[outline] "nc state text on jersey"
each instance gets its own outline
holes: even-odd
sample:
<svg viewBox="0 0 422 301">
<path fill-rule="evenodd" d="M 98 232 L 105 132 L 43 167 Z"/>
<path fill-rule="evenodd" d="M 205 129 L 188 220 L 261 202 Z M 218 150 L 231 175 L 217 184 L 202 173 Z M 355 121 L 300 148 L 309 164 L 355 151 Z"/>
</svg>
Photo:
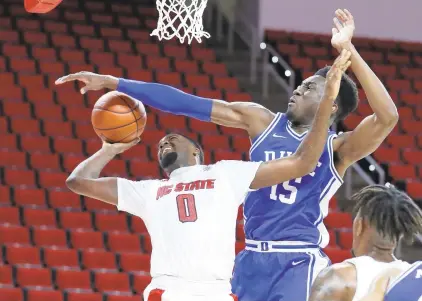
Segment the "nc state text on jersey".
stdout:
<svg viewBox="0 0 422 301">
<path fill-rule="evenodd" d="M 207 189 L 214 189 L 214 185 L 215 179 L 208 179 L 206 180 L 199 180 L 187 183 L 178 183 L 174 185 L 168 185 L 159 187 L 157 191 L 156 200 L 157 200 L 166 195 L 171 193 L 172 192 L 176 192 L 189 191 Z"/>
</svg>

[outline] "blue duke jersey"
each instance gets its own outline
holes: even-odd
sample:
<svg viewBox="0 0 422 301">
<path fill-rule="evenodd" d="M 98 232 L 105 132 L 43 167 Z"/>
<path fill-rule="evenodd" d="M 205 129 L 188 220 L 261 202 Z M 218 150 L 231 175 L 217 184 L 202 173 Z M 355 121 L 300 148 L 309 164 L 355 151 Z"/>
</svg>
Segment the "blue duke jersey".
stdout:
<svg viewBox="0 0 422 301">
<path fill-rule="evenodd" d="M 335 169 L 334 164 L 332 143 L 337 134 L 329 131 L 327 142 L 316 168 L 313 172 L 303 177 L 294 179 L 277 185 L 250 192 L 245 199 L 244 206 L 245 234 L 247 240 L 264 241 L 297 241 L 304 242 L 325 247 L 329 241 L 329 236 L 322 219 L 327 216 L 328 212 L 329 201 L 336 191 L 344 182 Z M 279 112 L 272 122 L 264 132 L 253 140 L 250 152 L 250 161 L 267 161 L 292 155 L 296 150 L 307 133 L 297 134 L 292 128 L 285 114 Z"/>
<path fill-rule="evenodd" d="M 384 298 L 384 301 L 422 301 L 422 261 L 418 261 L 411 266 L 408 270 L 403 273 L 394 281 L 390 285 L 388 289 Z"/>
</svg>

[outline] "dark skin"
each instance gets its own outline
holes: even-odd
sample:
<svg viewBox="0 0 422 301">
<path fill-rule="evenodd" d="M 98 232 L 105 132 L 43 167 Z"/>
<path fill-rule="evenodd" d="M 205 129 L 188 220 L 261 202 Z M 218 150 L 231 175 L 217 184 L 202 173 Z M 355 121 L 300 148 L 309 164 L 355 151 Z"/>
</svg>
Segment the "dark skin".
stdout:
<svg viewBox="0 0 422 301">
<path fill-rule="evenodd" d="M 311 293 L 309 301 L 350 301 L 354 298 L 356 290 L 356 270 L 354 264 L 343 262 L 331 266 L 323 270 L 317 277 L 312 286 Z M 385 241 L 369 224 L 369 223 L 358 214 L 353 223 L 353 249 L 355 257 L 364 256 L 370 256 L 375 260 L 381 262 L 391 262 L 395 260 L 393 253 L 397 243 Z"/>
<path fill-rule="evenodd" d="M 369 103 L 374 113 L 363 120 L 354 130 L 339 135 L 333 142 L 333 146 L 335 153 L 335 166 L 339 174 L 343 177 L 348 167 L 359 160 L 375 151 L 384 140 L 398 122 L 398 114 L 396 106 L 382 83 L 366 63 L 352 44 L 352 39 L 355 26 L 353 16 L 346 10 L 337 10 L 333 30 L 332 45 L 340 52 L 343 48 L 351 52 L 351 67 L 366 94 Z M 275 117 L 275 113 L 256 103 L 244 102 L 226 102 L 222 100 L 213 99 L 211 122 L 221 125 L 246 130 L 252 139 L 260 135 L 269 125 Z M 325 83 L 324 77 L 312 76 L 306 80 L 295 90 L 286 113 L 296 132 L 300 134 L 309 129 L 315 116 Z M 87 85 L 81 89 L 81 93 L 85 93 L 90 90 L 99 90 L 104 88 L 117 89 L 118 79 L 114 77 L 94 74 L 87 72 L 83 72 L 66 76 L 57 80 L 58 85 L 69 81 L 78 80 L 83 82 Z M 335 102 L 332 106 L 331 120 L 334 120 L 338 107 Z"/>
</svg>

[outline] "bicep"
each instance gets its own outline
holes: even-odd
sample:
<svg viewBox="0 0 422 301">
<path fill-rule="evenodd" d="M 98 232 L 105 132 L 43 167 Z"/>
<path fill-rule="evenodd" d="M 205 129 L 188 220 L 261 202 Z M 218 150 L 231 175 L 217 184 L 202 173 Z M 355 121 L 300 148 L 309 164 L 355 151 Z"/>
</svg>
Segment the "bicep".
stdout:
<svg viewBox="0 0 422 301">
<path fill-rule="evenodd" d="M 334 150 L 338 155 L 341 161 L 347 164 L 347 168 L 350 165 L 375 151 L 393 129 L 396 124 L 392 124 L 388 126 L 377 121 L 377 116 L 374 114 L 367 117 L 352 131 L 344 134 L 334 141 Z"/>
<path fill-rule="evenodd" d="M 347 293 L 346 295 L 345 285 L 344 281 L 338 276 L 333 267 L 328 267 L 319 274 L 312 285 L 310 294 L 309 301 L 341 301 L 346 299 Z"/>
<path fill-rule="evenodd" d="M 69 188 L 74 192 L 85 196 L 97 199 L 110 204 L 117 205 L 118 201 L 118 195 L 117 178 L 111 177 L 102 177 L 104 178 L 90 179 L 68 179 L 67 184 Z"/>
<path fill-rule="evenodd" d="M 262 132 L 270 123 L 274 117 L 273 113 L 264 107 L 258 104 L 249 102 L 231 102 L 231 103 L 221 100 L 214 99 L 213 102 L 211 117 L 211 121 L 217 124 L 229 127 L 232 127 L 246 130 L 252 138 L 254 137 Z"/>
</svg>

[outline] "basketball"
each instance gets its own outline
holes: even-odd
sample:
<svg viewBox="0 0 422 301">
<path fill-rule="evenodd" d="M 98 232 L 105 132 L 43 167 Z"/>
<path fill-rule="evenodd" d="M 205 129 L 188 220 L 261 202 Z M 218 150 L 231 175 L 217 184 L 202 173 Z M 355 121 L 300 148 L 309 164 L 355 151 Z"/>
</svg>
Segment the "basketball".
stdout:
<svg viewBox="0 0 422 301">
<path fill-rule="evenodd" d="M 141 102 L 125 94 L 116 91 L 112 91 L 105 94 L 98 99 L 94 106 L 91 117 L 91 121 L 96 134 L 104 141 L 110 143 L 127 143 L 132 141 L 141 135 L 144 130 L 147 118 L 144 106 Z"/>
</svg>

